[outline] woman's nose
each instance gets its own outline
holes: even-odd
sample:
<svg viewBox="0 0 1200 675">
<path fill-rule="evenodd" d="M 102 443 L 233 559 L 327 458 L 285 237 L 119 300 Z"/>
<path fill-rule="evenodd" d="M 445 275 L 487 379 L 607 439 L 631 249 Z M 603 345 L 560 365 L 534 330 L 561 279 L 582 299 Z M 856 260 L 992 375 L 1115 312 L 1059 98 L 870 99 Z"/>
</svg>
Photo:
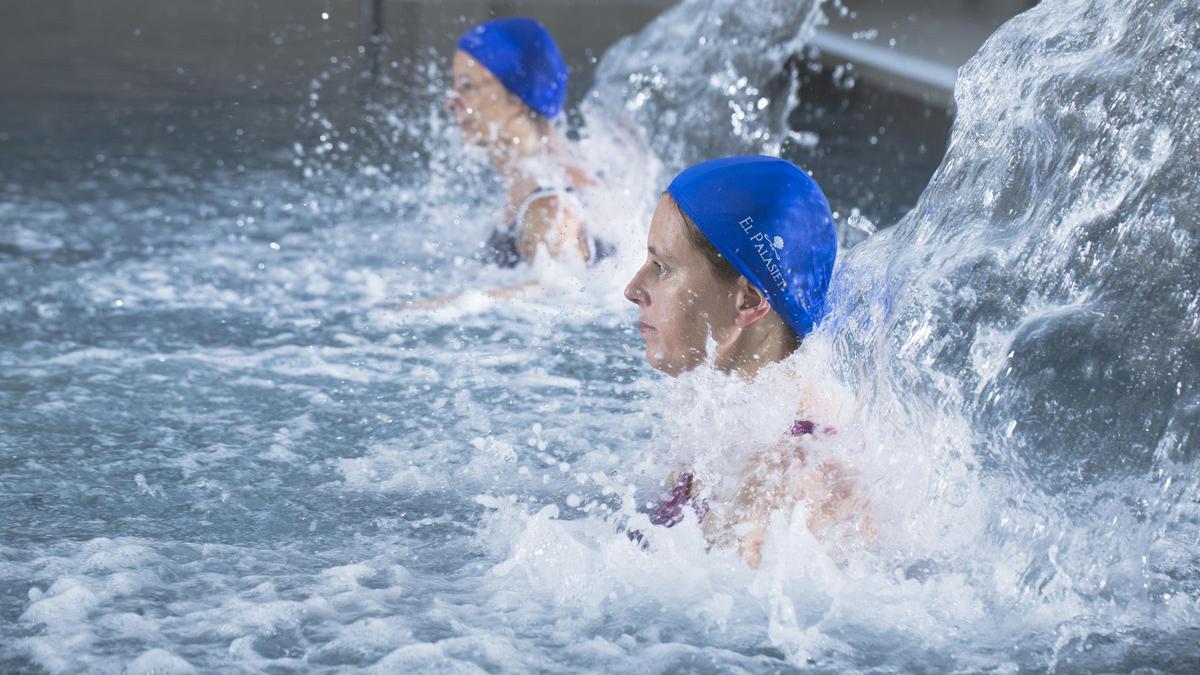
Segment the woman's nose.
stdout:
<svg viewBox="0 0 1200 675">
<path fill-rule="evenodd" d="M 461 99 L 455 91 L 451 90 L 444 96 L 443 104 L 446 109 L 452 112 L 458 112 L 463 105 Z"/>
<path fill-rule="evenodd" d="M 624 297 L 636 305 L 640 306 L 644 303 L 645 295 L 640 284 L 640 278 L 642 275 L 642 270 L 639 270 L 630 281 L 624 289 Z"/>
</svg>

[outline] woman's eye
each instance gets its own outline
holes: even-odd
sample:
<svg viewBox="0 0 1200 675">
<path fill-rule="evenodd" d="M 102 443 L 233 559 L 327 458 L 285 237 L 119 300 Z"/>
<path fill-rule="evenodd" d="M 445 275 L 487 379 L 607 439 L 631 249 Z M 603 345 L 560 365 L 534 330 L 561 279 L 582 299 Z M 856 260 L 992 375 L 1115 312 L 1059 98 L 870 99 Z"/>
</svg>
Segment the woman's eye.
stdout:
<svg viewBox="0 0 1200 675">
<path fill-rule="evenodd" d="M 653 261 L 653 264 L 657 273 L 660 275 L 666 273 L 666 268 L 661 263 L 657 261 Z"/>
</svg>

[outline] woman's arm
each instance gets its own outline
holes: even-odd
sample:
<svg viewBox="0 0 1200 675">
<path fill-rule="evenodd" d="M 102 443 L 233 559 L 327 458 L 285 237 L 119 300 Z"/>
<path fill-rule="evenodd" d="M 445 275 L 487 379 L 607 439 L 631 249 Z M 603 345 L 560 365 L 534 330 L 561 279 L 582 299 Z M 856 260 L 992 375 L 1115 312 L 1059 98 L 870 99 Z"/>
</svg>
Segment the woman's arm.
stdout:
<svg viewBox="0 0 1200 675">
<path fill-rule="evenodd" d="M 543 249 L 555 258 L 567 255 L 577 255 L 586 260 L 589 253 L 578 213 L 565 201 L 552 193 L 532 200 L 520 215 L 521 225 L 517 243 L 523 257 L 532 261 Z M 511 298 L 516 295 L 541 289 L 540 285 L 535 279 L 524 282 L 479 292 L 486 297 L 498 300 Z M 401 309 L 431 309 L 446 305 L 462 297 L 462 292 L 424 300 L 413 300 L 400 304 Z"/>
</svg>

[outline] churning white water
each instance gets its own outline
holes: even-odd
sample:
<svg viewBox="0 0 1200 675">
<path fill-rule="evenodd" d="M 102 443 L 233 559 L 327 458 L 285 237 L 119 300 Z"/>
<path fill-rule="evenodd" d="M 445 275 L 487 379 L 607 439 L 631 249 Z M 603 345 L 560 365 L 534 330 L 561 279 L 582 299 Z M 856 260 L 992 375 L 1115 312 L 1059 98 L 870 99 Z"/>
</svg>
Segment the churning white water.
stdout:
<svg viewBox="0 0 1200 675">
<path fill-rule="evenodd" d="M 818 5 L 687 1 L 605 55 L 585 108 L 579 155 L 606 179 L 588 198 L 595 227 L 623 245 L 621 255 L 589 270 L 535 269 L 555 292 L 503 303 L 472 296 L 435 311 L 397 310 L 396 301 L 518 282 L 530 271 L 495 271 L 471 260 L 498 213 L 494 179 L 438 108 L 446 56 L 426 58 L 404 101 L 347 116 L 323 112 L 320 80 L 299 129 L 247 149 L 204 118 L 125 119 L 158 139 L 149 153 L 89 129 L 57 148 L 7 137 L 0 232 L 0 671 L 127 672 L 346 670 L 691 672 L 1129 670 L 1142 666 L 1180 672 L 1200 668 L 1200 506 L 1195 466 L 1200 417 L 1200 224 L 1200 7 L 1193 1 L 1048 0 L 1006 24 L 959 74 L 956 119 L 947 156 L 907 216 L 844 254 L 836 273 L 834 314 L 794 357 L 748 384 L 702 369 L 674 382 L 649 371 L 620 289 L 638 260 L 651 208 L 671 171 L 705 155 L 766 150 L 806 163 L 811 143 L 788 143 L 787 115 L 801 93 L 777 72 L 819 19 Z M 694 519 L 667 530 L 649 525 L 644 506 L 661 498 L 665 472 L 688 465 L 719 492 L 739 460 L 782 435 L 800 411 L 838 430 L 811 450 L 855 464 L 878 521 L 878 542 L 829 548 L 792 520 L 776 519 L 759 570 L 749 570 L 733 550 L 709 546 Z M 647 547 L 631 542 L 626 529 L 646 532 Z"/>
</svg>

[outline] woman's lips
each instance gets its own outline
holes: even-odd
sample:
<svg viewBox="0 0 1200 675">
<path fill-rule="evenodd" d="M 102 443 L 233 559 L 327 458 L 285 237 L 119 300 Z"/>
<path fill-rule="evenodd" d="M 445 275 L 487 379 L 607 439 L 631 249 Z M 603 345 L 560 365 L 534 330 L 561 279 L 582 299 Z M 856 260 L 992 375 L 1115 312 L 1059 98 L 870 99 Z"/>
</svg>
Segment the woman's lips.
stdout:
<svg viewBox="0 0 1200 675">
<path fill-rule="evenodd" d="M 639 322 L 639 331 L 640 335 L 644 337 L 655 331 L 656 329 L 648 324 L 644 322 Z"/>
</svg>

